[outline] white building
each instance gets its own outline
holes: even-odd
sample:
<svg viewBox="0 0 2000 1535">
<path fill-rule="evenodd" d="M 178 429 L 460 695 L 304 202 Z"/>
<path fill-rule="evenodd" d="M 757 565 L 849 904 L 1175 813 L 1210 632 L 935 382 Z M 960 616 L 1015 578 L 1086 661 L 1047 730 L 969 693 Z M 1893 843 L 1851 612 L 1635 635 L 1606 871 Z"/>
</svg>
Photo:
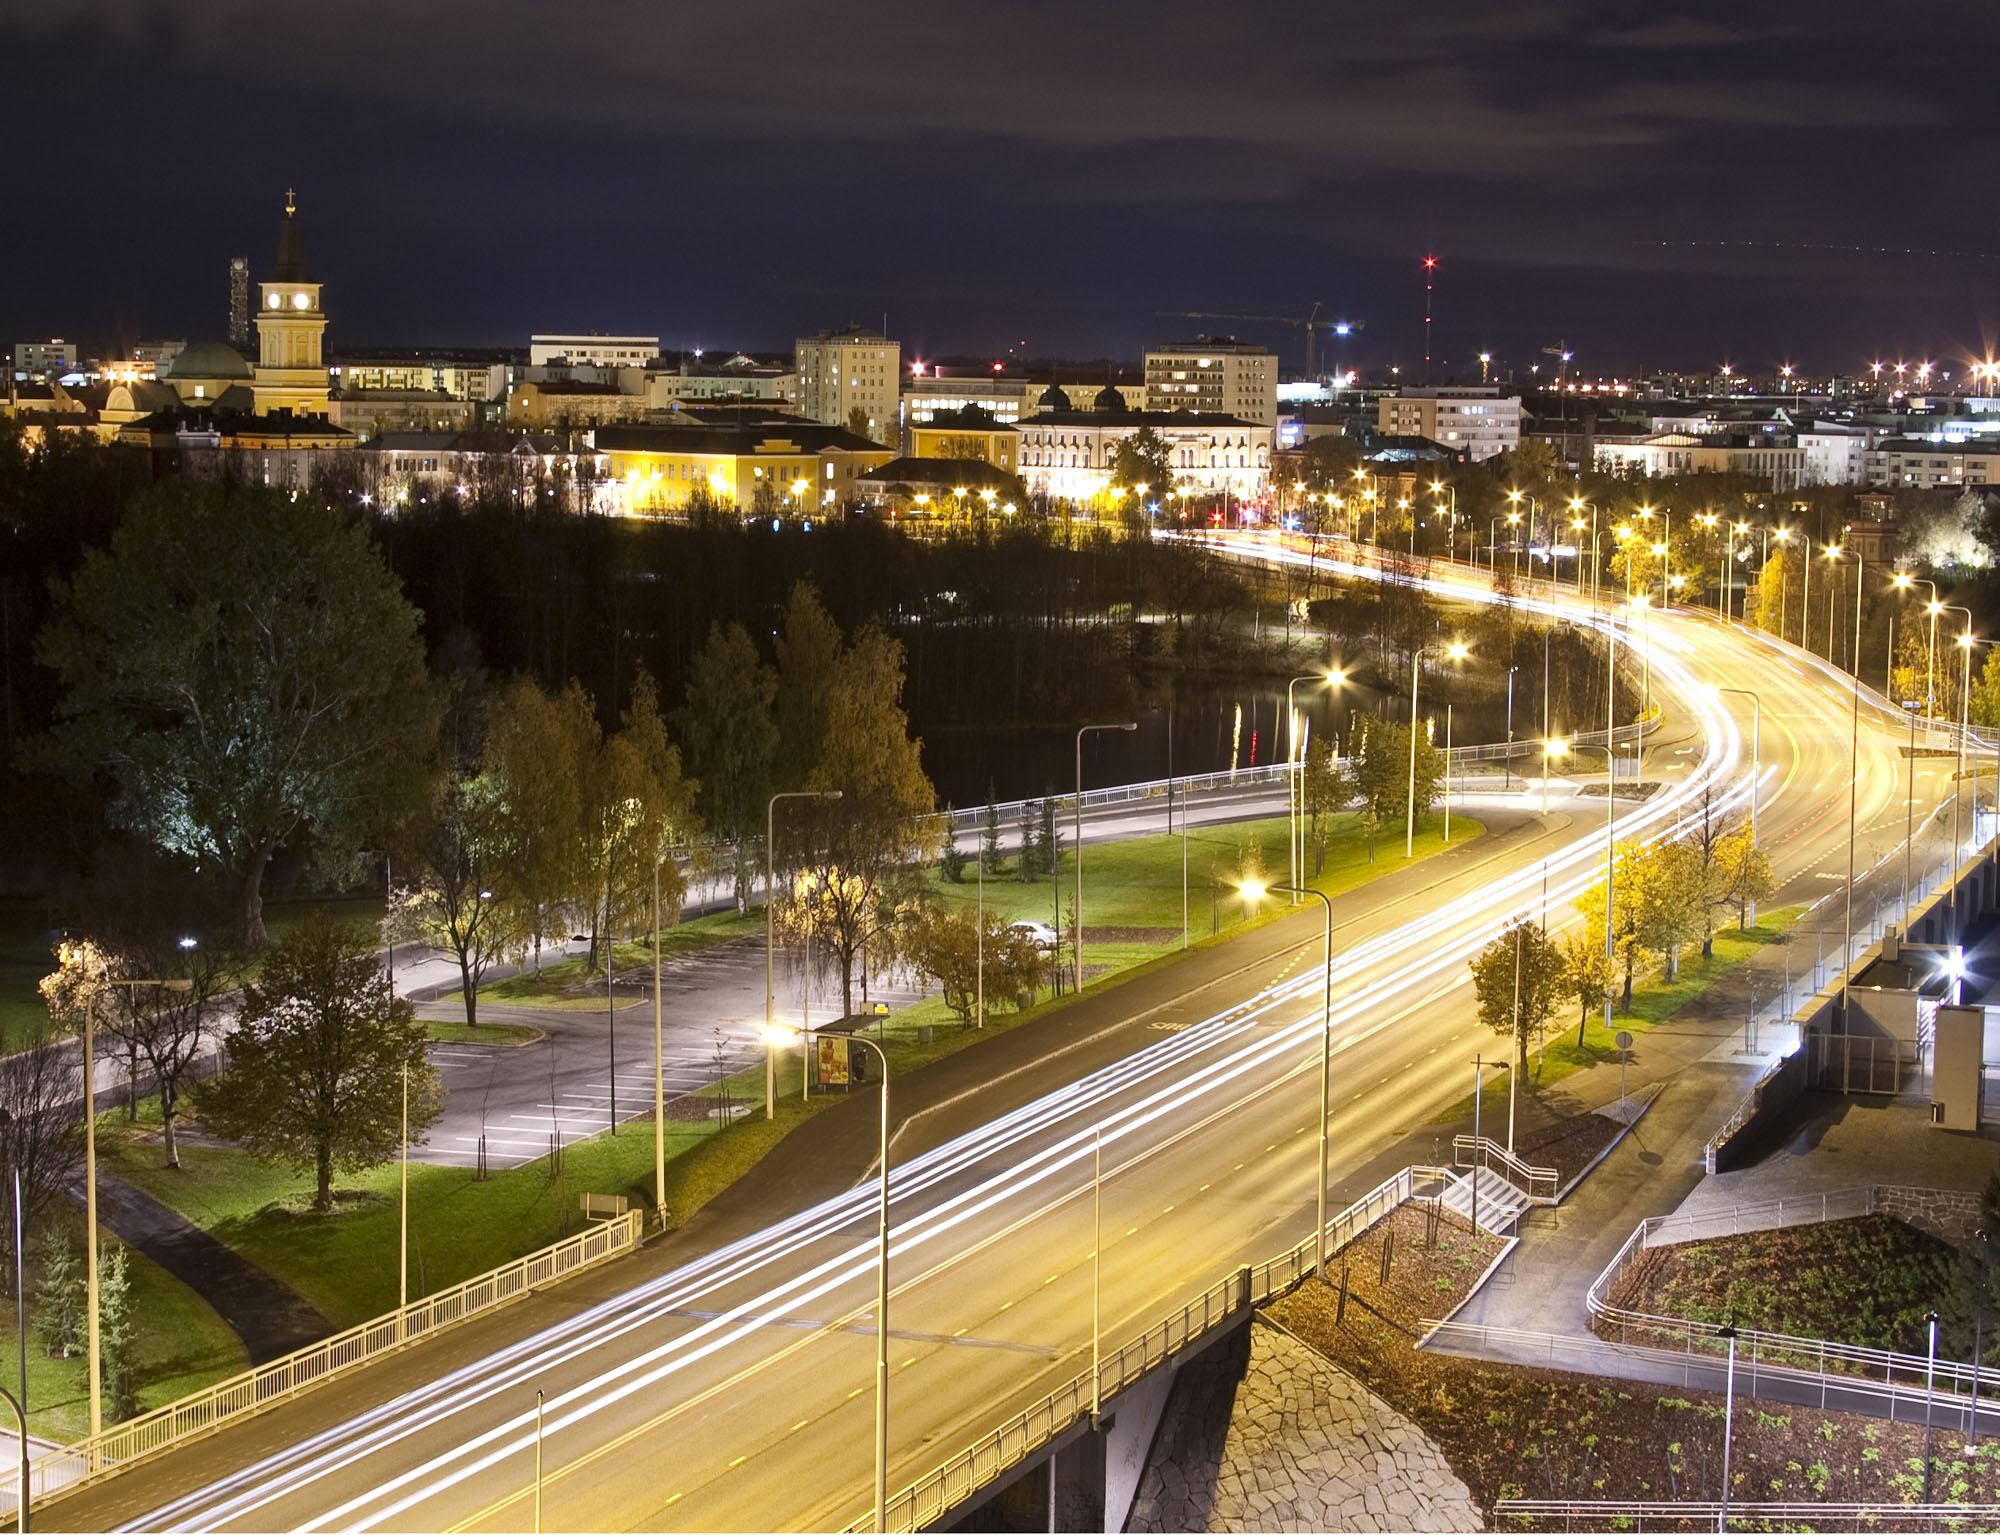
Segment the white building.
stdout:
<svg viewBox="0 0 2000 1535">
<path fill-rule="evenodd" d="M 438 392 L 455 400 L 479 402 L 503 400 L 515 369 L 505 357 L 485 352 L 438 351 L 418 349 L 343 354 L 336 359 L 332 369 L 337 387 L 347 391 L 380 390 L 417 390 Z"/>
<path fill-rule="evenodd" d="M 557 334 L 538 334 L 531 337 L 529 362 L 536 367 L 554 363 L 585 364 L 609 367 L 644 367 L 660 354 L 660 338 L 656 336 L 614 336 L 593 333 L 577 335 Z"/>
<path fill-rule="evenodd" d="M 1758 435 L 1669 431 L 1627 441 L 1598 441 L 1594 446 L 1594 464 L 1599 471 L 1626 477 L 1653 477 L 1708 473 L 1737 473 L 1765 481 L 1775 492 L 1799 488 L 1804 467 L 1804 452 L 1790 441 Z"/>
<path fill-rule="evenodd" d="M 1879 443 L 1867 453 L 1868 484 L 1894 489 L 1979 488 L 2000 486 L 2000 443 L 1989 439 L 1981 441 L 1932 441 L 1908 438 L 1890 438 Z"/>
<path fill-rule="evenodd" d="M 75 371 L 78 363 L 78 344 L 58 337 L 43 341 L 16 342 L 13 347 L 13 368 L 16 373 L 38 381 Z"/>
<path fill-rule="evenodd" d="M 1091 501 L 1109 488 L 1111 467 L 1119 444 L 1143 427 L 1150 427 L 1167 445 L 1175 476 L 1174 487 L 1156 487 L 1156 494 L 1171 489 L 1194 495 L 1225 493 L 1250 500 L 1263 494 L 1269 483 L 1273 430 L 1270 425 L 1220 413 L 1133 411 L 1117 389 L 1106 386 L 1088 409 L 1074 408 L 1065 392 L 1051 385 L 1039 402 L 1038 410 L 1017 423 L 1019 471 L 1031 492 L 1058 500 Z"/>
<path fill-rule="evenodd" d="M 1512 450 L 1520 443 L 1521 401 L 1518 396 L 1503 396 L 1497 387 L 1467 386 L 1407 387 L 1377 401 L 1377 428 L 1386 435 L 1423 437 L 1464 453 L 1475 463 Z"/>
<path fill-rule="evenodd" d="M 858 327 L 800 338 L 795 342 L 796 402 L 805 417 L 830 425 L 846 427 L 858 409 L 865 422 L 865 435 L 879 443 L 891 443 L 897 438 L 902 377 L 900 345 L 876 331 Z"/>
<path fill-rule="evenodd" d="M 1228 337 L 1200 337 L 1194 341 L 1147 350 L 1144 359 L 1147 410 L 1157 412 L 1181 409 L 1214 414 L 1224 414 L 1273 427 L 1277 418 L 1278 359 L 1264 347 L 1241 344 Z"/>
<path fill-rule="evenodd" d="M 1865 429 L 1829 423 L 1813 422 L 1800 427 L 1795 436 L 1802 454 L 1801 485 L 1808 486 L 1862 485 L 1867 482 L 1869 435 Z"/>
</svg>

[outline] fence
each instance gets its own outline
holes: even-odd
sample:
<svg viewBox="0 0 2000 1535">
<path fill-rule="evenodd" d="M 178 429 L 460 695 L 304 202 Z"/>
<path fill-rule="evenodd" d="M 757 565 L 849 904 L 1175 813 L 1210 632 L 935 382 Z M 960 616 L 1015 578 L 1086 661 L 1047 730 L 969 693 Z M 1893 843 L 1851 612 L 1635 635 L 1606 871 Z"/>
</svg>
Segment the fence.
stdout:
<svg viewBox="0 0 2000 1535">
<path fill-rule="evenodd" d="M 1512 1154 L 1504 1147 L 1484 1137 L 1454 1136 L 1452 1147 L 1454 1167 L 1471 1167 L 1475 1165 L 1505 1178 L 1524 1192 L 1532 1204 L 1555 1205 L 1558 1195 L 1558 1170 L 1533 1167 Z"/>
<path fill-rule="evenodd" d="M 928 1528 L 1089 1415 L 1094 1397 L 1088 1371 L 1057 1387 L 891 1498 L 884 1513 L 885 1530 L 909 1531 Z M 1239 1270 L 1101 1359 L 1097 1398 L 1108 1399 L 1228 1323 L 1285 1292 L 1313 1272 L 1316 1242 L 1309 1236 L 1282 1254 Z M 1400 1205 L 1454 1177 L 1446 1168 L 1412 1167 L 1399 1171 L 1327 1222 L 1328 1252 L 1347 1245 Z M 872 1511 L 846 1527 L 849 1533 L 870 1528 Z"/>
<path fill-rule="evenodd" d="M 1820 1531 L 1901 1529 L 1936 1526 L 1952 1529 L 2000 1529 L 2000 1505 L 1735 1502 L 1724 1505 L 1717 1501 L 1633 1502 L 1603 1500 L 1501 1499 L 1493 1506 L 1496 1520 L 1518 1520 L 1538 1528 L 1558 1526 L 1564 1529 L 1645 1531 L 1716 1530 L 1737 1527 L 1753 1530 L 1799 1528 Z"/>
<path fill-rule="evenodd" d="M 1729 1351 L 1723 1324 L 1662 1316 L 1612 1304 L 1609 1297 L 1616 1280 L 1649 1249 L 1681 1241 L 1873 1213 L 1880 1205 L 1880 1192 L 1871 1186 L 1793 1200 L 1768 1201 L 1706 1216 L 1669 1216 L 1642 1221 L 1586 1292 L 1586 1305 L 1599 1339 L 1668 1355 L 1700 1355 L 1711 1365 Z M 1822 1395 L 1830 1381 L 1850 1390 L 1865 1382 L 1887 1397 L 1892 1420 L 1899 1400 L 1940 1401 L 1963 1417 L 1985 1401 L 2000 1406 L 2000 1370 L 1953 1361 L 1738 1326 L 1735 1330 L 1738 1370 L 1780 1372 L 1819 1382 Z M 1934 1396 L 1923 1386 L 1932 1380 Z"/>
<path fill-rule="evenodd" d="M 30 1467 L 31 1495 L 35 1502 L 57 1496 L 228 1425 L 384 1355 L 525 1296 L 537 1288 L 637 1247 L 643 1215 L 634 1211 L 416 1302 L 36 1459 Z M 12 1508 L 20 1473 L 0 1474 L 0 1506 Z"/>
</svg>

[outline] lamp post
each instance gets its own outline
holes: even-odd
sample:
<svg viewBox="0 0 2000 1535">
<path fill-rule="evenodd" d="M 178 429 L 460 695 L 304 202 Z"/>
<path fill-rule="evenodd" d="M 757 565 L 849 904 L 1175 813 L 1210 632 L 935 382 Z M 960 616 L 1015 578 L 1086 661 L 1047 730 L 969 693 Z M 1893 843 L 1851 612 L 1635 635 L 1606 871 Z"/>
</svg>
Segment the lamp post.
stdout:
<svg viewBox="0 0 2000 1535">
<path fill-rule="evenodd" d="M 85 987 L 85 1025 L 83 1033 L 83 1108 L 86 1148 L 87 1366 L 88 1370 L 89 1436 L 94 1442 L 102 1432 L 102 1385 L 101 1381 L 95 1132 L 95 1063 L 94 1058 L 95 988 Z M 170 991 L 191 991 L 193 983 L 185 977 L 166 979 L 97 977 L 96 985 L 127 988 L 154 987 Z M 91 1468 L 96 1464 L 93 1454 Z"/>
<path fill-rule="evenodd" d="M 1318 1122 L 1318 1167 L 1315 1204 L 1315 1271 L 1324 1277 L 1326 1260 L 1327 1192 L 1329 1181 L 1329 1128 L 1330 1106 L 1332 949 L 1334 926 L 1331 899 L 1321 890 L 1280 885 L 1277 891 L 1316 898 L 1324 908 L 1323 989 L 1319 1117 Z M 1248 902 L 1256 903 L 1266 891 L 1259 881 L 1249 880 L 1239 886 L 1239 892 Z"/>
<path fill-rule="evenodd" d="M 1857 831 L 1858 771 L 1850 776 L 1848 828 L 1847 873 L 1844 897 L 1844 924 L 1842 958 L 1841 1018 L 1845 1029 L 1849 1020 L 1848 1006 L 1853 937 L 1853 898 Z M 1864 588 L 1865 560 L 1856 550 L 1856 609 L 1851 710 L 1851 762 L 1858 762 L 1859 715 L 1861 688 L 1860 669 L 1861 607 Z M 1826 557 L 1837 562 L 1843 555 L 1842 547 L 1836 544 L 1827 546 Z M 1833 661 L 1832 607 L 1830 602 L 1829 661 Z"/>
<path fill-rule="evenodd" d="M 665 1222 L 664 1076 L 660 870 L 662 858 L 656 856 L 653 873 L 653 986 L 655 1049 L 654 1097 L 655 1147 L 655 1208 L 661 1227 Z M 774 1106 L 767 1105 L 767 1112 L 774 1111 Z M 767 1080 L 767 1089 L 775 1085 Z"/>
<path fill-rule="evenodd" d="M 1950 882 L 1951 944 L 1955 952 L 1963 938 L 1959 920 L 1958 881 L 1957 874 L 1962 848 L 1959 807 L 1963 797 L 1961 782 L 1963 776 L 1966 734 L 1969 724 L 1970 659 L 1974 643 L 1971 627 L 1972 615 L 1968 608 L 1941 604 L 1941 610 L 1964 614 L 1965 626 L 1957 641 L 1962 653 L 1964 670 L 1961 691 L 1961 721 L 1957 741 L 1953 786 L 1953 818 L 1952 844 L 1947 877 Z M 1952 1001 L 1959 1001 L 1960 980 L 1954 976 Z"/>
<path fill-rule="evenodd" d="M 1724 1436 L 1722 1450 L 1722 1472 L 1717 1527 L 1719 1532 L 1727 1532 L 1729 1518 L 1730 1458 L 1733 1418 L 1734 1379 L 1737 1336 L 1732 1317 L 1719 1332 L 1719 1336 L 1727 1340 L 1728 1352 L 1726 1371 Z"/>
<path fill-rule="evenodd" d="M 1559 737 L 1551 737 L 1544 741 L 1544 765 L 1542 777 L 1542 803 L 1541 812 L 1545 820 L 1548 814 L 1548 791 L 1554 763 L 1565 759 L 1569 750 L 1567 741 Z"/>
<path fill-rule="evenodd" d="M 775 1057 L 771 1043 L 772 1031 L 776 1026 L 774 1011 L 774 916 L 776 900 L 774 858 L 773 854 L 775 805 L 783 799 L 812 799 L 836 801 L 843 797 L 843 790 L 823 790 L 785 791 L 771 795 L 767 804 L 767 850 L 766 911 L 767 964 L 765 1000 L 767 1119 L 774 1117 L 775 1075 Z M 806 1061 L 802 1076 L 802 1097 L 810 1097 L 810 1062 Z"/>
<path fill-rule="evenodd" d="M 1486 1063 L 1481 1055 L 1475 1055 L 1474 1136 L 1474 1163 L 1471 1180 L 1470 1209 L 1475 1238 L 1478 1231 L 1478 1174 L 1484 1168 L 1485 1154 L 1481 1126 L 1481 1111 L 1483 1095 L 1484 1071 L 1488 1065 L 1503 1071 L 1511 1070 L 1510 1063 Z"/>
<path fill-rule="evenodd" d="M 1074 860 L 1075 896 L 1073 913 L 1076 935 L 1074 946 L 1074 988 L 1079 994 L 1083 986 L 1083 962 L 1082 953 L 1083 931 L 1082 786 L 1082 748 L 1085 735 L 1097 731 L 1133 732 L 1138 728 L 1135 722 L 1084 725 L 1076 732 L 1076 797 L 1074 819 Z"/>
<path fill-rule="evenodd" d="M 848 1035 L 850 1045 L 861 1045 L 874 1053 L 881 1065 L 882 1077 L 878 1138 L 879 1188 L 878 1204 L 876 1316 L 874 1522 L 877 1532 L 886 1530 L 887 1451 L 889 1370 L 888 1359 L 890 1144 L 891 1085 L 886 1053 L 882 1045 L 857 1033 Z M 766 1040 L 771 1046 L 797 1039 L 808 1052 L 812 1041 L 804 1030 L 774 1023 L 766 1030 Z"/>
<path fill-rule="evenodd" d="M 1293 771 L 1288 775 L 1290 828 L 1291 881 L 1294 886 L 1303 882 L 1303 813 L 1304 763 L 1299 749 L 1294 690 L 1298 683 L 1323 680 L 1332 689 L 1344 684 L 1347 676 L 1341 668 L 1333 668 L 1323 673 L 1305 674 L 1292 679 L 1287 686 L 1287 725 L 1289 754 L 1294 764 Z"/>
<path fill-rule="evenodd" d="M 1412 654 L 1412 700 L 1409 766 L 1406 806 L 1406 858 L 1414 858 L 1414 823 L 1415 777 L 1417 749 L 1418 699 L 1421 659 L 1430 647 L 1420 647 Z M 1455 662 L 1463 660 L 1469 652 L 1469 647 L 1462 642 L 1453 641 L 1446 648 L 1446 654 Z"/>
<path fill-rule="evenodd" d="M 1733 694 L 1749 698 L 1753 704 L 1753 738 L 1752 745 L 1753 763 L 1750 802 L 1749 831 L 1752 851 L 1757 847 L 1757 818 L 1759 781 L 1761 774 L 1760 743 L 1761 699 L 1754 690 L 1736 687 L 1718 686 L 1718 694 Z M 1757 923 L 1754 897 L 1748 905 L 1748 918 L 1751 925 Z"/>
</svg>

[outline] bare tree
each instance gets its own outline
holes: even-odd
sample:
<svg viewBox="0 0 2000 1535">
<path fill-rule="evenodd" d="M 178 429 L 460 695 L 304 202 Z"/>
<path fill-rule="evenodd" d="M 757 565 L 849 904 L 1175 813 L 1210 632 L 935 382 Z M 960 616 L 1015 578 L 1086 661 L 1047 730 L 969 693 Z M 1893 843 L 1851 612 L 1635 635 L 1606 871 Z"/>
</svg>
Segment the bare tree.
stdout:
<svg viewBox="0 0 2000 1535">
<path fill-rule="evenodd" d="M 83 1138 L 78 1106 L 81 1094 L 80 1058 L 63 1034 L 50 1023 L 36 1024 L 17 1049 L 0 1057 L 0 1175 L 10 1180 L 19 1172 L 25 1221 L 32 1228 L 60 1197 L 82 1161 Z M 13 1270 L 14 1222 L 0 1219 L 0 1253 L 4 1253 L 9 1275 Z M 11 1199 L 11 1188 L 1 1192 Z"/>
</svg>

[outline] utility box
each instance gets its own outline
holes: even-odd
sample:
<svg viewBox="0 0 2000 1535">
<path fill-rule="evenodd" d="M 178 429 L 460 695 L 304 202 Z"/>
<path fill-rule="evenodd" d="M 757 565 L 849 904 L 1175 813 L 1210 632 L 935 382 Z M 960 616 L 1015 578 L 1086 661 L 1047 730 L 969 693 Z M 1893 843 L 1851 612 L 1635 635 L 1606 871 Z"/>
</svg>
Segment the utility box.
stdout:
<svg viewBox="0 0 2000 1535">
<path fill-rule="evenodd" d="M 1972 1132 L 1980 1128 L 1985 1024 L 1984 1008 L 1944 1004 L 1936 1008 L 1932 1081 L 1933 1121 L 1944 1128 Z"/>
<path fill-rule="evenodd" d="M 628 1196 L 620 1194 L 583 1193 L 579 1200 L 581 1212 L 588 1219 L 614 1219 L 625 1215 L 629 1209 L 630 1201 Z"/>
</svg>

